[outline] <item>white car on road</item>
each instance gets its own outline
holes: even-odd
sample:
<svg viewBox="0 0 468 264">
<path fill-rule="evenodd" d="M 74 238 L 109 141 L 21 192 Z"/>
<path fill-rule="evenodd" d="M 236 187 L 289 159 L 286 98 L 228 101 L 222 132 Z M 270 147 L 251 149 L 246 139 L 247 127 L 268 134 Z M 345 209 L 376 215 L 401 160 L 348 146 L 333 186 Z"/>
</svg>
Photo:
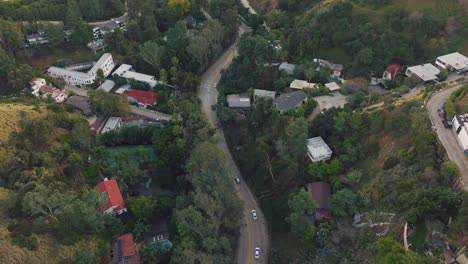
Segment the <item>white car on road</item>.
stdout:
<svg viewBox="0 0 468 264">
<path fill-rule="evenodd" d="M 256 210 L 253 210 L 251 211 L 253 220 L 257 220 L 257 214 Z"/>
<path fill-rule="evenodd" d="M 259 259 L 260 255 L 260 247 L 256 247 L 255 250 L 255 259 Z"/>
</svg>

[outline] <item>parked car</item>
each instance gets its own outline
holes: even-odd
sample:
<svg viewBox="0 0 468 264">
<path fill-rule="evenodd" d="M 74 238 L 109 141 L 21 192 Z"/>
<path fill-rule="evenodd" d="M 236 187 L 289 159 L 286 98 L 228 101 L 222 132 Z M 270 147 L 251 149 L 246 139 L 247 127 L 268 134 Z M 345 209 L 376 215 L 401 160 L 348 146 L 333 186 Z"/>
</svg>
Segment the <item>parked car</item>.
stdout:
<svg viewBox="0 0 468 264">
<path fill-rule="evenodd" d="M 453 127 L 453 123 L 451 121 L 447 120 L 446 121 L 448 128 L 452 128 Z"/>
<path fill-rule="evenodd" d="M 212 105 L 211 108 L 214 112 L 216 109 L 216 105 Z"/>
<path fill-rule="evenodd" d="M 255 259 L 259 259 L 260 255 L 260 247 L 256 247 L 255 250 Z"/>
<path fill-rule="evenodd" d="M 235 176 L 235 180 L 237 184 L 240 184 L 241 183 L 240 179 L 241 178 L 237 176 L 236 178 Z"/>
<path fill-rule="evenodd" d="M 442 120 L 442 124 L 443 124 L 445 128 L 448 128 L 448 125 L 446 120 Z"/>
<path fill-rule="evenodd" d="M 253 210 L 251 211 L 253 220 L 257 220 L 257 215 L 256 210 Z"/>
<path fill-rule="evenodd" d="M 217 83 L 216 81 L 213 85 L 214 88 L 217 88 Z"/>
</svg>

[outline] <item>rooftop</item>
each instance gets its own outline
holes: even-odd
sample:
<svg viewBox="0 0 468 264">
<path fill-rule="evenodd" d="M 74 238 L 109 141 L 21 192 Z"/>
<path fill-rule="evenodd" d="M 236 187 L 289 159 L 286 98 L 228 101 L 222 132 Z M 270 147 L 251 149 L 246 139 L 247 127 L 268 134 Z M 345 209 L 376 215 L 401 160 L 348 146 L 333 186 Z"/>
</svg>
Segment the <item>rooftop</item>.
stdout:
<svg viewBox="0 0 468 264">
<path fill-rule="evenodd" d="M 340 89 L 340 86 L 335 82 L 331 82 L 324 85 L 327 87 L 331 92 L 332 90 L 332 92 Z"/>
<path fill-rule="evenodd" d="M 409 71 L 424 81 L 436 80 L 438 78 L 437 75 L 441 72 L 438 68 L 433 65 L 429 63 L 426 64 L 414 66 L 408 68 L 407 71 Z"/>
<path fill-rule="evenodd" d="M 112 258 L 112 263 L 125 264 L 141 264 L 140 255 L 136 249 L 136 245 L 134 241 L 132 233 L 128 233 L 123 235 L 116 237 L 113 244 L 114 254 Z"/>
<path fill-rule="evenodd" d="M 157 93 L 152 91 L 146 91 L 131 89 L 126 92 L 127 96 L 132 98 L 139 102 L 140 103 L 144 104 L 153 105 L 156 103 L 157 99 Z"/>
<path fill-rule="evenodd" d="M 101 193 L 106 193 L 107 197 L 108 195 L 108 200 L 106 204 L 101 208 L 101 211 L 105 211 L 114 206 L 113 211 L 116 212 L 125 208 L 125 204 L 120 190 L 116 180 L 114 179 L 107 180 L 107 178 L 103 180 L 105 181 L 100 182 L 96 187 Z"/>
<path fill-rule="evenodd" d="M 115 86 L 115 82 L 111 80 L 105 80 L 98 89 L 104 90 L 106 92 L 110 92 Z"/>
<path fill-rule="evenodd" d="M 307 184 L 307 188 L 308 192 L 312 195 L 313 199 L 317 202 L 317 208 L 329 209 L 329 202 L 331 194 L 331 188 L 329 184 L 324 182 L 313 182 Z"/>
<path fill-rule="evenodd" d="M 292 109 L 296 107 L 300 104 L 306 99 L 307 99 L 307 95 L 302 91 L 294 91 L 296 92 L 287 93 L 283 94 L 274 100 L 273 102 L 278 108 L 281 111 Z"/>
<path fill-rule="evenodd" d="M 101 129 L 101 133 L 105 133 L 112 130 L 115 130 L 122 121 L 123 120 L 119 117 L 109 117 L 102 130 Z"/>
<path fill-rule="evenodd" d="M 250 106 L 250 99 L 247 95 L 231 94 L 232 95 L 227 95 L 227 102 L 229 107 L 240 108 L 249 108 Z"/>
<path fill-rule="evenodd" d="M 317 160 L 321 160 L 325 158 L 329 158 L 332 154 L 333 152 L 323 139 L 323 138 L 319 136 L 320 137 L 316 137 L 308 139 L 308 143 L 307 147 L 308 149 L 308 153 L 313 161 Z"/>
<path fill-rule="evenodd" d="M 86 79 L 91 77 L 89 74 L 82 72 L 71 70 L 66 69 L 58 67 L 53 66 L 46 70 L 50 73 L 54 73 L 58 75 L 66 75 L 70 78 L 75 78 Z"/>
<path fill-rule="evenodd" d="M 104 53 L 99 59 L 94 66 L 90 69 L 88 73 L 92 75 L 94 75 L 98 70 L 109 58 L 110 57 L 112 57 L 111 53 Z"/>
<path fill-rule="evenodd" d="M 254 89 L 254 97 L 268 97 L 274 99 L 275 99 L 276 93 L 277 92 L 271 91 L 258 89 Z"/>
<path fill-rule="evenodd" d="M 121 86 L 114 92 L 117 94 L 123 94 L 127 91 L 131 89 L 131 86 L 129 84 L 125 84 Z"/>
<path fill-rule="evenodd" d="M 441 56 L 436 59 L 440 60 L 449 65 L 456 70 L 461 70 L 467 68 L 468 68 L 468 58 L 465 56 L 457 52 L 456 52 L 454 53 L 453 53 Z"/>
<path fill-rule="evenodd" d="M 293 80 L 290 84 L 290 88 L 293 89 L 313 88 L 315 88 L 316 83 L 310 83 L 304 80 Z"/>
</svg>

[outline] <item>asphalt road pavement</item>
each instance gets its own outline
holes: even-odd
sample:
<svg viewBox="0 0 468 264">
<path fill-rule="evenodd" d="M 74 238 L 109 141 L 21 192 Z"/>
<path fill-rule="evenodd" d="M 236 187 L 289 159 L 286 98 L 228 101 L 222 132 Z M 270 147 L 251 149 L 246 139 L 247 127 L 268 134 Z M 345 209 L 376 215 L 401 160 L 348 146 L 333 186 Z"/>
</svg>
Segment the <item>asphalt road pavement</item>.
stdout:
<svg viewBox="0 0 468 264">
<path fill-rule="evenodd" d="M 456 86 L 440 91 L 432 95 L 426 106 L 429 116 L 434 127 L 437 133 L 439 140 L 442 144 L 446 150 L 448 155 L 449 159 L 455 162 L 459 167 L 462 173 L 462 179 L 466 187 L 468 183 L 468 161 L 457 141 L 455 133 L 452 129 L 446 129 L 442 123 L 442 120 L 437 111 L 442 105 L 449 97 L 451 93 L 458 89 L 461 85 Z"/>
<path fill-rule="evenodd" d="M 254 196 L 245 181 L 241 179 L 241 184 L 236 184 L 238 195 L 242 199 L 244 208 L 244 216 L 241 221 L 240 234 L 237 251 L 236 262 L 239 264 L 247 264 L 258 263 L 264 264 L 268 263 L 269 249 L 269 241 L 267 225 L 265 218 Z M 228 67 L 235 55 L 236 51 L 236 44 L 233 44 L 202 76 L 198 94 L 202 102 L 202 109 L 206 114 L 211 125 L 214 127 L 219 121 L 216 115 L 215 111 L 211 110 L 211 106 L 217 102 L 218 91 L 213 87 L 219 80 L 221 76 L 221 70 Z M 229 169 L 228 178 L 234 182 L 234 177 L 238 176 L 242 178 L 241 174 L 234 161 L 226 143 L 223 130 L 218 128 L 216 132 L 219 139 L 219 147 L 223 150 L 226 155 Z M 240 35 L 249 30 L 243 23 L 238 30 Z M 260 257 L 257 261 L 254 256 L 255 247 L 260 247 Z M 257 212 L 258 217 L 257 220 L 253 220 L 251 212 L 254 208 Z"/>
</svg>

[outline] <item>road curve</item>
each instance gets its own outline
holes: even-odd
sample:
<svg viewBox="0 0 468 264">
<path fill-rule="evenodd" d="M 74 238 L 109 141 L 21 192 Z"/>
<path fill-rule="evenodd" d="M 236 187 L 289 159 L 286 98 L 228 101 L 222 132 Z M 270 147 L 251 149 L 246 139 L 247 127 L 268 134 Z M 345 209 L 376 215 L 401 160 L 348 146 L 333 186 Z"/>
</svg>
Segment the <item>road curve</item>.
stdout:
<svg viewBox="0 0 468 264">
<path fill-rule="evenodd" d="M 442 121 L 438 114 L 438 110 L 442 105 L 449 97 L 451 93 L 457 90 L 462 85 L 459 85 L 434 93 L 428 102 L 426 106 L 427 111 L 432 123 L 436 130 L 439 140 L 442 144 L 447 152 L 449 159 L 456 163 L 460 169 L 462 173 L 462 179 L 466 187 L 468 183 L 468 161 L 457 141 L 454 131 L 451 129 L 447 129 L 443 126 Z"/>
<path fill-rule="evenodd" d="M 236 263 L 241 264 L 264 264 L 268 263 L 269 249 L 269 242 L 267 224 L 264 216 L 254 196 L 245 181 L 241 181 L 241 184 L 236 184 L 237 192 L 243 202 L 244 212 L 244 216 L 241 223 L 236 259 Z M 211 125 L 214 127 L 219 121 L 215 112 L 211 110 L 211 106 L 217 102 L 218 91 L 212 86 L 218 82 L 221 76 L 220 69 L 226 69 L 232 61 L 236 52 L 236 44 L 234 44 L 202 75 L 200 86 L 198 91 L 198 95 L 202 102 L 202 109 L 206 114 Z M 223 131 L 222 129 L 217 129 L 216 133 L 219 138 L 218 145 L 226 154 L 229 172 L 228 174 L 229 180 L 234 181 L 234 176 L 242 176 L 235 163 L 226 143 Z M 242 23 L 239 29 L 239 36 L 250 29 Z M 256 246 L 260 247 L 260 258 L 257 260 L 253 257 Z M 252 218 L 251 211 L 253 208 L 257 211 L 258 218 L 255 222 Z"/>
</svg>

